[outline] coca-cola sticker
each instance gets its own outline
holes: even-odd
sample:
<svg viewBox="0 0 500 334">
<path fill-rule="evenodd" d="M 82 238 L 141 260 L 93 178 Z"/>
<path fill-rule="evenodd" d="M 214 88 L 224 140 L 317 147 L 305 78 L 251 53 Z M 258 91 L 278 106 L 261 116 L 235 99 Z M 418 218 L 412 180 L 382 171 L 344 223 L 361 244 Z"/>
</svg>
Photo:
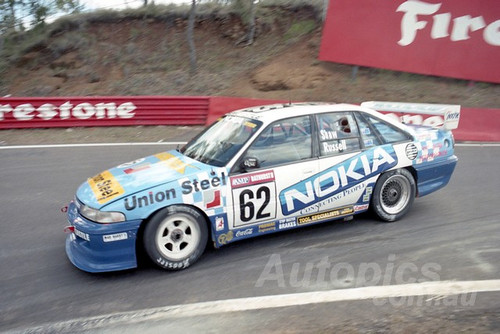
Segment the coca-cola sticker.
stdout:
<svg viewBox="0 0 500 334">
<path fill-rule="evenodd" d="M 415 144 L 411 143 L 406 146 L 406 154 L 408 158 L 408 159 L 413 160 L 417 157 L 418 153 L 418 150 Z"/>
</svg>

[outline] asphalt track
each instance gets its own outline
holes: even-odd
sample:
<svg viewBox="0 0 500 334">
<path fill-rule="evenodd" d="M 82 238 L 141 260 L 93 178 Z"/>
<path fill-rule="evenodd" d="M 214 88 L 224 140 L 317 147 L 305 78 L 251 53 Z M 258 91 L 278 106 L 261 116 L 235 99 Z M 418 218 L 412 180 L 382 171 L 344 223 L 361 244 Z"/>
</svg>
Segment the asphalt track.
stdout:
<svg viewBox="0 0 500 334">
<path fill-rule="evenodd" d="M 244 241 L 216 250 L 209 248 L 197 264 L 187 270 L 176 272 L 164 272 L 145 262 L 136 270 L 96 275 L 80 271 L 71 265 L 64 252 L 65 215 L 60 210 L 73 196 L 78 185 L 88 177 L 117 164 L 174 147 L 167 145 L 127 145 L 117 146 L 22 148 L 0 150 L 0 332 L 97 332 L 122 333 L 170 331 L 174 333 L 273 332 L 301 333 L 306 332 L 450 332 L 464 331 L 492 333 L 500 331 L 500 238 L 500 178 L 498 174 L 500 146 L 461 146 L 456 149 L 459 163 L 450 184 L 439 192 L 416 200 L 410 213 L 401 221 L 391 224 L 380 223 L 368 214 L 349 222 L 338 221 Z M 373 286 L 382 290 L 378 293 L 355 298 L 360 289 Z M 324 297 L 342 290 L 350 297 L 338 300 Z M 471 281 L 490 288 L 459 290 Z M 418 294 L 421 284 L 438 284 L 438 290 L 426 290 Z M 283 295 L 292 297 L 290 302 L 282 303 Z M 387 294 L 394 289 L 403 290 L 395 295 Z"/>
</svg>

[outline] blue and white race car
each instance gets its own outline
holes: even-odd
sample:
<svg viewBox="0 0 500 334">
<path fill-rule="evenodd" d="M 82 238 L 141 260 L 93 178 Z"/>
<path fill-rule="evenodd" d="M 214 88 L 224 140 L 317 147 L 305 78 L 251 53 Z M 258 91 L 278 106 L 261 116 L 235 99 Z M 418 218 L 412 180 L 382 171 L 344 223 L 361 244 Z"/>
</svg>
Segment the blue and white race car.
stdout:
<svg viewBox="0 0 500 334">
<path fill-rule="evenodd" d="M 443 128 L 435 128 L 405 125 L 370 108 L 381 102 L 370 102 L 361 106 L 346 104 L 289 104 L 265 106 L 235 111 L 223 117 L 179 150 L 168 151 L 119 165 L 90 178 L 80 186 L 68 208 L 67 217 L 70 225 L 67 229 L 66 252 L 72 263 L 83 271 L 98 272 L 129 269 L 137 266 L 137 252 L 141 246 L 155 264 L 166 269 L 177 270 L 189 267 L 199 259 L 211 239 L 216 248 L 238 240 L 343 218 L 347 219 L 370 208 L 381 220 L 391 222 L 399 219 L 407 213 L 416 197 L 424 196 L 445 186 L 449 181 L 457 162 L 451 130 L 457 127 L 460 113 L 460 106 L 398 103 L 384 103 L 387 111 L 432 113 L 444 118 Z"/>
</svg>

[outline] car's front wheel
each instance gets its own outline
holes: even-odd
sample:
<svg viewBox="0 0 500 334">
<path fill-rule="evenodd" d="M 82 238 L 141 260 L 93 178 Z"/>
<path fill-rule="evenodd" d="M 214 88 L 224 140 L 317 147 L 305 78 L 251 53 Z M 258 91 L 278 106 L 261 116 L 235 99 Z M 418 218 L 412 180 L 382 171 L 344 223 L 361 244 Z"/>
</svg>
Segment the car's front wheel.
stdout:
<svg viewBox="0 0 500 334">
<path fill-rule="evenodd" d="M 194 263 L 203 253 L 207 244 L 208 230 L 206 222 L 203 216 L 196 210 L 186 206 L 178 205 L 174 205 L 161 210 L 155 214 L 145 227 L 144 234 L 144 245 L 146 252 L 152 261 L 160 267 L 170 270 L 178 270 L 186 268 Z"/>
<path fill-rule="evenodd" d="M 380 176 L 375 187 L 372 199 L 372 204 L 371 206 L 376 215 L 381 219 L 388 222 L 392 222 L 397 220 L 404 216 L 409 210 L 414 200 L 416 192 L 416 185 L 412 174 L 406 169 L 397 169 L 385 173 Z"/>
</svg>

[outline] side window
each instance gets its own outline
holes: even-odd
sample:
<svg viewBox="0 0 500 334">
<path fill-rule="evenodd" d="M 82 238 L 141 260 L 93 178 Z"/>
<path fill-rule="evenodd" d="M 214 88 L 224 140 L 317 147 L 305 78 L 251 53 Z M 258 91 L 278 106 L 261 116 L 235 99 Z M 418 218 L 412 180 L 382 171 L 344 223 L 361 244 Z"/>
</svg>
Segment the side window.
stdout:
<svg viewBox="0 0 500 334">
<path fill-rule="evenodd" d="M 317 118 L 319 134 L 320 152 L 321 156 L 325 156 L 356 151 L 360 149 L 358 127 L 351 113 L 329 113 L 327 114 L 318 114 Z"/>
<path fill-rule="evenodd" d="M 405 141 L 411 138 L 406 133 L 399 129 L 375 117 L 368 115 L 366 115 L 369 121 L 374 127 L 386 143 L 392 143 Z"/>
<path fill-rule="evenodd" d="M 288 163 L 297 162 L 301 160 L 312 158 L 311 129 L 310 116 L 302 116 L 275 122 L 262 132 L 256 140 L 247 151 L 245 156 L 255 158 L 259 161 L 259 166 L 262 168 Z"/>
<path fill-rule="evenodd" d="M 362 141 L 363 144 L 365 148 L 369 148 L 383 144 L 382 143 L 374 129 L 370 124 L 363 116 L 356 112 L 355 116 L 357 123 L 358 121 L 359 130 Z"/>
</svg>

